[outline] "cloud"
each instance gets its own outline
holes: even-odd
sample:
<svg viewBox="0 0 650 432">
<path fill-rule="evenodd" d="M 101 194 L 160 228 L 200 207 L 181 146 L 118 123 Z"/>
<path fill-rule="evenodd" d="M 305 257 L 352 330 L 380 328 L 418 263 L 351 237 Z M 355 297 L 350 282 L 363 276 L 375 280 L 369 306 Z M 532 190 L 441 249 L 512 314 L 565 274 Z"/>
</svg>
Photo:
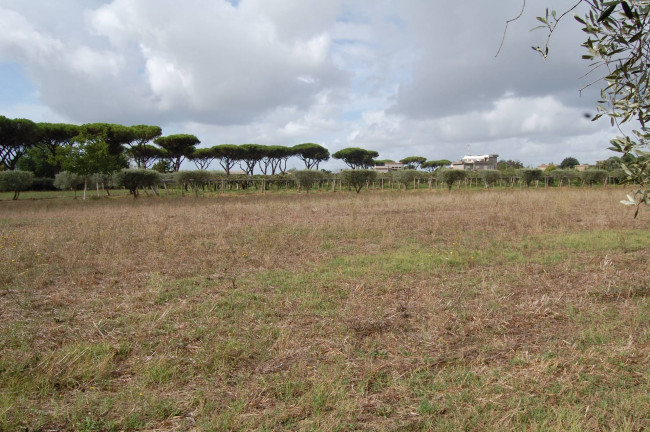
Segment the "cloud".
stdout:
<svg viewBox="0 0 650 432">
<path fill-rule="evenodd" d="M 12 10 L 0 8 L 0 26 L 3 30 L 3 35 L 0 39 L 0 56 L 13 58 L 21 62 L 31 62 L 45 67 L 54 56 L 64 50 L 64 44 L 60 41 L 41 34 L 36 30 L 24 16 Z"/>
<path fill-rule="evenodd" d="M 599 122 L 595 123 L 585 119 L 580 108 L 568 106 L 554 96 L 522 97 L 508 94 L 495 101 L 487 109 L 467 112 L 436 118 L 414 118 L 385 111 L 366 112 L 357 126 L 348 136 L 348 142 L 353 145 L 379 151 L 381 158 L 399 159 L 411 155 L 418 155 L 433 159 L 458 159 L 466 154 L 468 144 L 472 153 L 497 153 L 508 159 L 518 159 L 527 164 L 536 164 L 538 160 L 549 162 L 557 158 L 559 144 L 564 143 L 561 152 L 580 154 L 583 159 L 595 161 L 607 154 L 608 138 L 617 133 L 606 124 Z"/>
<path fill-rule="evenodd" d="M 235 7 L 226 1 L 188 0 L 180 10 L 177 2 L 166 0 L 143 0 L 138 2 L 115 0 L 96 9 L 87 9 L 84 14 L 90 42 L 80 38 L 65 39 L 66 35 L 52 34 L 47 27 L 37 28 L 21 13 L 11 10 L 3 10 L 2 56 L 24 64 L 39 88 L 44 101 L 71 118 L 83 121 L 129 117 L 134 121 L 189 120 L 227 124 L 248 122 L 280 106 L 308 107 L 323 89 L 344 85 L 348 76 L 334 65 L 328 55 L 331 40 L 326 32 L 313 32 L 317 22 L 328 18 L 308 19 L 310 25 L 288 33 L 275 20 L 278 13 L 248 0 Z M 300 10 L 306 16 L 309 8 L 286 2 L 285 8 Z M 333 6 L 323 7 L 326 16 L 332 14 Z"/>
<path fill-rule="evenodd" d="M 419 48 L 420 58 L 413 66 L 413 81 L 399 88 L 393 111 L 413 117 L 442 116 L 472 110 L 484 109 L 506 92 L 514 91 L 523 96 L 562 95 L 566 103 L 584 106 L 591 105 L 596 98 L 590 93 L 579 99 L 580 77 L 585 71 L 586 63 L 581 60 L 583 35 L 578 26 L 569 20 L 558 28 L 551 41 L 551 55 L 545 60 L 531 50 L 531 46 L 543 45 L 546 35 L 543 31 L 531 32 L 527 31 L 537 23 L 532 16 L 544 13 L 533 5 L 527 5 L 526 15 L 509 26 L 501 53 L 494 58 L 504 32 L 504 20 L 521 9 L 521 1 L 508 0 L 496 7 L 492 2 L 464 2 L 444 11 L 434 2 L 409 3 L 401 12 Z"/>
</svg>

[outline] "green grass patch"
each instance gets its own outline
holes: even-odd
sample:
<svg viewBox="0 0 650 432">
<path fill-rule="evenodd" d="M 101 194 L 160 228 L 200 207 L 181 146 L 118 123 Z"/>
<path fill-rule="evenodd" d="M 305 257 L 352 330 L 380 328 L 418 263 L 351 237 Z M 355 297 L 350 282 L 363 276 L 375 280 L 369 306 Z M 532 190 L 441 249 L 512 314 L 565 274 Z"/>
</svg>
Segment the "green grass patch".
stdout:
<svg viewBox="0 0 650 432">
<path fill-rule="evenodd" d="M 591 230 L 568 233 L 564 233 L 560 235 L 546 235 L 539 238 L 540 243 L 542 247 L 548 248 L 572 250 L 578 250 L 583 252 L 592 251 L 612 251 L 631 252 L 641 250 L 646 250 L 650 248 L 650 237 L 647 230 L 641 229 L 629 229 L 625 230 L 617 229 L 612 230 Z"/>
</svg>

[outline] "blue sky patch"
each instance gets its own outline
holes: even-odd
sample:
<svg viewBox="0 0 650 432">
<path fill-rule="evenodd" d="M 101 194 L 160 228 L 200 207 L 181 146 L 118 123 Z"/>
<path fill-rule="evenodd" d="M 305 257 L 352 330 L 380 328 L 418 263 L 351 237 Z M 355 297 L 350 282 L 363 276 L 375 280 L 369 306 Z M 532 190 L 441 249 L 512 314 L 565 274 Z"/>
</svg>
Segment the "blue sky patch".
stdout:
<svg viewBox="0 0 650 432">
<path fill-rule="evenodd" d="M 0 87 L 0 104 L 4 106 L 17 103 L 33 102 L 37 100 L 37 90 L 27 77 L 25 72 L 19 64 L 11 62 L 9 63 L 0 63 L 0 82 L 3 83 Z"/>
</svg>

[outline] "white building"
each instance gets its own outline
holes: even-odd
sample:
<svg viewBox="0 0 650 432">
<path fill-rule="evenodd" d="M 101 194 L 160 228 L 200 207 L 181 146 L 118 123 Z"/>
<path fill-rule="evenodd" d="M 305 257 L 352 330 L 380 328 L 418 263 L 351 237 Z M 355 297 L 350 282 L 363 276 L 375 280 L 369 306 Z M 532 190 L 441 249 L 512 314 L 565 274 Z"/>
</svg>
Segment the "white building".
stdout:
<svg viewBox="0 0 650 432">
<path fill-rule="evenodd" d="M 398 170 L 403 169 L 404 165 L 403 163 L 397 162 L 387 162 L 382 165 L 375 165 L 373 170 L 384 173 Z"/>
<path fill-rule="evenodd" d="M 452 162 L 451 169 L 459 169 L 472 171 L 483 170 L 497 170 L 497 162 L 498 154 L 492 154 L 490 155 L 469 155 L 465 156 L 459 161 Z"/>
</svg>

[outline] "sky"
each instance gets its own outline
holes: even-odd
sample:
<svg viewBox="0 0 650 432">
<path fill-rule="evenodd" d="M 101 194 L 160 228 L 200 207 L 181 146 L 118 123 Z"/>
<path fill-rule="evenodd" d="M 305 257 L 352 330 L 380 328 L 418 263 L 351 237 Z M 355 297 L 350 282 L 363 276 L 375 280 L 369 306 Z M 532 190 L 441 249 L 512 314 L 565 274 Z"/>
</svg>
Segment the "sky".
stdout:
<svg viewBox="0 0 650 432">
<path fill-rule="evenodd" d="M 380 159 L 398 160 L 410 156 L 456 160 L 467 154 L 498 154 L 500 159 L 520 160 L 527 166 L 560 162 L 569 155 L 590 164 L 614 155 L 607 147 L 616 133 L 606 119 L 592 122 L 600 84 L 588 86 L 594 76 L 584 77 L 590 64 L 581 58 L 585 38 L 578 23 L 569 15 L 550 40 L 550 56 L 545 60 L 530 47 L 543 45 L 547 35 L 543 30 L 531 31 L 547 7 L 562 12 L 574 2 L 546 0 L 527 0 L 523 16 L 509 25 L 500 53 L 495 57 L 502 39 L 506 20 L 519 15 L 523 0 L 441 2 L 435 0 L 129 0 L 0 0 L 0 114 L 10 118 L 28 118 L 38 122 L 148 124 L 161 126 L 165 135 L 184 133 L 197 135 L 203 146 L 250 143 L 291 146 L 306 142 L 320 143 L 332 153 L 349 146 L 378 151 Z M 336 170 L 345 166 L 333 159 L 319 167 Z"/>
</svg>

